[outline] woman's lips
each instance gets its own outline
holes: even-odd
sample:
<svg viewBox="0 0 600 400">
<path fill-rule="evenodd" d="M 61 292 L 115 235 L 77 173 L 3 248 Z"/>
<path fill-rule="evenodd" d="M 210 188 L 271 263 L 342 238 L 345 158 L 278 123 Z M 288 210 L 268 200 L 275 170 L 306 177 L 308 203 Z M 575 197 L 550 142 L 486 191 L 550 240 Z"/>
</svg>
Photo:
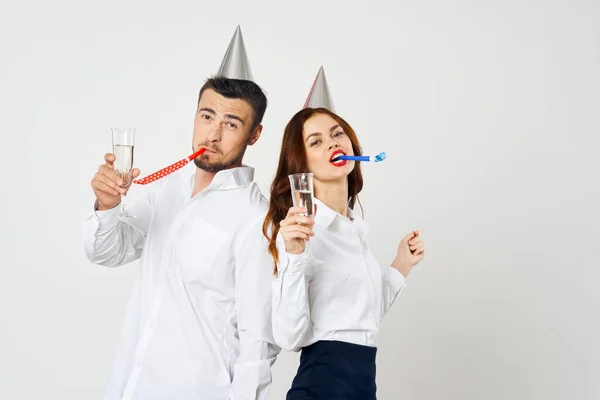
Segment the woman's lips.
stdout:
<svg viewBox="0 0 600 400">
<path fill-rule="evenodd" d="M 339 149 L 338 149 L 331 154 L 330 158 L 330 162 L 334 160 L 337 157 L 342 156 L 346 154 L 343 150 Z"/>
<path fill-rule="evenodd" d="M 341 160 L 343 161 L 335 162 L 331 162 L 331 164 L 337 167 L 341 167 L 347 164 L 347 161 L 345 160 Z"/>
<path fill-rule="evenodd" d="M 341 160 L 333 161 L 337 158 L 335 157 L 339 157 L 339 155 L 335 155 L 330 162 L 333 165 L 337 167 L 339 167 L 343 166 L 347 164 L 347 160 Z M 345 154 L 340 154 L 343 155 Z"/>
</svg>

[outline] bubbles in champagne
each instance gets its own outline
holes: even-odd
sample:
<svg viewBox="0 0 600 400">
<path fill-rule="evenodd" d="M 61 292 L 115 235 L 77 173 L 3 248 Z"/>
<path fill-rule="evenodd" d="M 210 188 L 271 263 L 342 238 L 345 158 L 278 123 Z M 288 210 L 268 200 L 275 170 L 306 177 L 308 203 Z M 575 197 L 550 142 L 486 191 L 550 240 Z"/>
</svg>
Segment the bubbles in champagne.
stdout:
<svg viewBox="0 0 600 400">
<path fill-rule="evenodd" d="M 114 167 L 117 174 L 122 179 L 124 186 L 128 185 L 131 179 L 132 174 L 133 160 L 134 150 L 134 146 L 130 145 L 114 145 L 113 149 L 115 157 Z"/>
<path fill-rule="evenodd" d="M 310 217 L 314 217 L 314 197 L 312 192 L 308 190 L 292 190 L 293 199 L 293 203 L 295 207 L 305 207 L 308 211 L 306 216 Z"/>
</svg>

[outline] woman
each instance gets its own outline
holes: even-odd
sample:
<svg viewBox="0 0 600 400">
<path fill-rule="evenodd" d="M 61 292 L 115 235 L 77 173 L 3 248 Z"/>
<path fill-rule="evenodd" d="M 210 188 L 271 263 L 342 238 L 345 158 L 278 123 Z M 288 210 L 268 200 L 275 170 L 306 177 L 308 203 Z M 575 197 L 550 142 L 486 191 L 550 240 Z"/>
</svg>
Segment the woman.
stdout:
<svg viewBox="0 0 600 400">
<path fill-rule="evenodd" d="M 278 345 L 287 350 L 302 351 L 299 370 L 287 395 L 288 400 L 314 399 L 341 400 L 355 399 L 367 400 L 376 398 L 375 369 L 376 343 L 381 319 L 405 284 L 405 278 L 424 255 L 424 244 L 417 231 L 411 232 L 400 241 L 395 259 L 383 275 L 379 265 L 369 250 L 366 240 L 367 226 L 361 219 L 357 219 L 352 211 L 363 183 L 359 164 L 352 161 L 335 162 L 336 154 L 361 155 L 361 149 L 355 134 L 346 121 L 325 108 L 305 108 L 296 114 L 287 125 L 284 134 L 277 173 L 271 188 L 270 207 L 262 230 L 270 241 L 269 250 L 274 259 L 276 277 L 272 289 L 272 318 L 274 338 Z M 314 220 L 302 215 L 306 209 L 293 207 L 288 174 L 310 172 L 314 174 L 316 214 Z M 311 263 L 304 257 L 305 243 L 310 239 L 309 253 L 322 263 Z"/>
</svg>

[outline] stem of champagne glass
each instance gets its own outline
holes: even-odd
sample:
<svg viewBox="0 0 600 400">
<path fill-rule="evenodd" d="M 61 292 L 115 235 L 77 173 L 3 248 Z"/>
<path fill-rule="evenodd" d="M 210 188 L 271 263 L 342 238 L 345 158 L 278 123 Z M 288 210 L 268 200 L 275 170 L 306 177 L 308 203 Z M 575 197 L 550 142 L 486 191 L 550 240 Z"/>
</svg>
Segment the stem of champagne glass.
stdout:
<svg viewBox="0 0 600 400">
<path fill-rule="evenodd" d="M 121 214 L 123 214 L 123 216 L 126 212 L 126 207 L 125 202 L 126 204 L 126 198 L 125 194 L 121 194 Z"/>
</svg>

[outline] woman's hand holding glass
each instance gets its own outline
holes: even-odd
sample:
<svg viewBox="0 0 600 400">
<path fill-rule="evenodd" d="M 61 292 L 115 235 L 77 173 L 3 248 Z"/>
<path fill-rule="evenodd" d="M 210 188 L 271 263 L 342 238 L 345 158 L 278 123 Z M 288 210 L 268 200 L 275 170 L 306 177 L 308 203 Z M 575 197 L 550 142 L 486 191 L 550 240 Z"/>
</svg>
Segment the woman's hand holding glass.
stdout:
<svg viewBox="0 0 600 400">
<path fill-rule="evenodd" d="M 310 238 L 314 236 L 314 232 L 312 228 L 314 225 L 314 219 L 306 216 L 307 210 L 302 207 L 291 207 L 288 211 L 286 218 L 280 222 L 280 232 L 282 235 L 287 253 L 296 255 L 304 252 L 306 248 L 307 243 Z"/>
</svg>

